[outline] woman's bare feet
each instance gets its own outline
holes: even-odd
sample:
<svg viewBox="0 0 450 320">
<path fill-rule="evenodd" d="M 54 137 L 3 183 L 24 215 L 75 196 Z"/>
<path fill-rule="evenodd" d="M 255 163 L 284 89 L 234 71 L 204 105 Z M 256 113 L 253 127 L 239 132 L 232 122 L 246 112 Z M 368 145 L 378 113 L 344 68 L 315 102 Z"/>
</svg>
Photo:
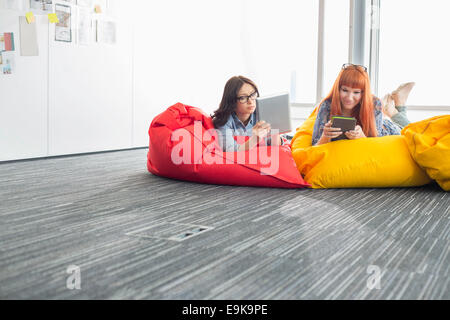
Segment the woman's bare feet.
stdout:
<svg viewBox="0 0 450 320">
<path fill-rule="evenodd" d="M 387 94 L 383 97 L 382 102 L 383 106 L 382 110 L 384 114 L 390 118 L 396 114 L 398 113 L 398 111 L 395 107 L 395 104 L 393 99 L 391 95 L 389 94 Z"/>
<path fill-rule="evenodd" d="M 405 106 L 408 97 L 410 92 L 414 86 L 416 82 L 409 82 L 401 85 L 395 90 L 391 93 L 391 96 L 394 102 L 395 106 Z"/>
</svg>

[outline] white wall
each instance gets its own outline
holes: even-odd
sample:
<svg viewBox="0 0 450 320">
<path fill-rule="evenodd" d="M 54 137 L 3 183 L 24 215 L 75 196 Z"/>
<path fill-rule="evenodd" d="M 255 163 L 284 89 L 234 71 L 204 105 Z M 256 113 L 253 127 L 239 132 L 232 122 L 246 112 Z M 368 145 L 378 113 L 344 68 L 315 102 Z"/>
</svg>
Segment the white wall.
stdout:
<svg viewBox="0 0 450 320">
<path fill-rule="evenodd" d="M 49 130 L 49 155 L 54 155 L 126 148 L 132 147 L 132 39 L 131 35 L 132 29 L 130 22 L 119 15 L 117 19 L 117 45 L 97 44 L 86 46 L 53 41 L 55 37 L 54 28 L 50 28 L 49 39 L 49 108 L 48 112 Z M 119 1 L 123 5 L 125 1 Z"/>
<path fill-rule="evenodd" d="M 14 32 L 15 50 L 15 69 L 13 75 L 0 75 L 0 156 L 0 160 L 8 160 L 125 148 L 132 147 L 132 51 L 131 22 L 118 16 L 114 19 L 118 22 L 116 45 L 92 44 L 88 46 L 54 41 L 55 29 L 53 24 L 49 24 L 46 15 L 35 14 L 39 49 L 39 56 L 25 57 L 20 55 L 19 17 L 28 11 L 28 1 L 23 1 L 23 11 L 0 9 L 0 32 Z M 72 24 L 75 28 L 76 11 L 73 7 Z M 120 0 L 118 8 L 126 2 Z"/>
<path fill-rule="evenodd" d="M 153 118 L 172 104 L 179 102 L 199 107 L 211 114 L 218 107 L 225 81 L 232 76 L 245 73 L 240 44 L 242 17 L 240 0 L 211 2 L 207 0 L 173 1 L 116 0 L 112 14 L 117 24 L 117 45 L 93 44 L 88 46 L 54 41 L 54 25 L 49 25 L 46 15 L 36 15 L 39 47 L 39 57 L 20 57 L 19 20 L 28 10 L 28 1 L 24 0 L 23 11 L 6 10 L 0 6 L 0 32 L 14 32 L 15 42 L 15 71 L 13 75 L 0 75 L 0 161 L 148 146 L 148 127 Z M 76 22 L 76 10 L 73 10 L 73 22 Z"/>
<path fill-rule="evenodd" d="M 41 40 L 39 48 L 41 54 L 36 57 L 20 57 L 20 53 L 18 13 L 2 10 L 0 14 L 0 32 L 13 32 L 15 43 L 15 72 L 11 75 L 0 75 L 0 160 L 17 159 L 22 158 L 46 156 L 48 152 L 47 136 L 48 138 L 48 123 L 47 119 L 48 113 L 48 48 L 45 44 L 48 40 L 48 25 L 42 17 L 37 17 L 36 22 L 38 31 L 37 36 Z"/>
<path fill-rule="evenodd" d="M 448 93 L 449 84 L 448 75 L 450 71 L 450 42 L 448 38 L 450 27 L 450 21 L 448 17 L 450 10 L 450 0 L 440 0 L 424 1 L 418 0 L 398 0 L 394 1 L 382 1 L 380 9 L 380 51 L 379 92 L 390 92 L 396 88 L 402 83 L 412 81 L 417 82 L 408 99 L 409 104 L 417 106 L 425 106 L 426 110 L 431 106 L 450 106 L 450 97 Z M 447 115 L 450 109 L 446 109 Z"/>
</svg>

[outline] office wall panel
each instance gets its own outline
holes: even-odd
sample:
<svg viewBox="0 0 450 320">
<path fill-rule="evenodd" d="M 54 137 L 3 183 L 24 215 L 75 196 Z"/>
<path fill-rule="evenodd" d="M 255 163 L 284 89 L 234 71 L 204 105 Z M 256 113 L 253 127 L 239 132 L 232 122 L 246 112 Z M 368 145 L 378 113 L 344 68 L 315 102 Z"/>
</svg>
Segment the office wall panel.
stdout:
<svg viewBox="0 0 450 320">
<path fill-rule="evenodd" d="M 0 10 L 0 33 L 13 32 L 15 49 L 12 53 L 14 60 L 12 74 L 0 74 L 0 161 L 43 156 L 47 155 L 47 133 L 48 71 L 48 24 L 42 16 L 36 16 L 36 28 L 39 41 L 39 56 L 20 56 L 19 25 L 19 12 L 11 10 Z"/>
<path fill-rule="evenodd" d="M 132 145 L 132 47 L 131 24 L 124 19 L 116 19 L 117 25 L 116 43 L 114 45 L 94 43 L 88 46 L 83 46 L 76 43 L 68 43 L 54 41 L 55 32 L 53 24 L 50 30 L 49 73 L 49 155 L 55 155 L 117 149 L 128 148 Z"/>
</svg>

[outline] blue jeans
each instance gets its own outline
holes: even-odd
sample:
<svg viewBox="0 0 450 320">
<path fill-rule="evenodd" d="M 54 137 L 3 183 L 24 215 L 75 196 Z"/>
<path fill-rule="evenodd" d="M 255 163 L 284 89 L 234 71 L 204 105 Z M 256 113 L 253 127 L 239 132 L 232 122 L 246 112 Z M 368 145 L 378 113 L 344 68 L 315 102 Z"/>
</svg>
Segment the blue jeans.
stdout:
<svg viewBox="0 0 450 320">
<path fill-rule="evenodd" d="M 407 116 L 406 111 L 406 107 L 404 106 L 397 106 L 396 108 L 398 111 L 398 113 L 391 117 L 392 121 L 396 124 L 401 128 L 402 128 L 409 124 L 410 122 Z"/>
</svg>

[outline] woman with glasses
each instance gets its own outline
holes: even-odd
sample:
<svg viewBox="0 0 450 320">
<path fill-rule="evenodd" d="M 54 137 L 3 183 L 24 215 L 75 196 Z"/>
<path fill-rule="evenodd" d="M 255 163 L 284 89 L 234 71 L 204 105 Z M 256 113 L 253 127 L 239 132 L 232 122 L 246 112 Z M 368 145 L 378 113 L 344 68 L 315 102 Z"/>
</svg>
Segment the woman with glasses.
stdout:
<svg viewBox="0 0 450 320">
<path fill-rule="evenodd" d="M 227 81 L 219 107 L 212 116 L 213 123 L 218 132 L 219 142 L 224 152 L 243 151 L 249 150 L 258 145 L 282 145 L 283 141 L 279 135 L 270 135 L 271 128 L 269 123 L 262 121 L 257 122 L 255 113 L 256 105 L 256 99 L 259 95 L 256 84 L 251 80 L 242 76 L 234 76 Z M 242 137 L 240 142 L 238 137 Z"/>
<path fill-rule="evenodd" d="M 331 126 L 331 117 L 336 116 L 352 117 L 356 118 L 357 124 L 354 130 L 348 131 L 343 134 L 350 140 L 368 137 L 376 137 L 390 135 L 399 135 L 402 128 L 409 123 L 406 113 L 405 103 L 410 91 L 415 84 L 412 82 L 401 85 L 398 89 L 387 95 L 383 98 L 384 104 L 376 97 L 372 95 L 370 87 L 370 81 L 367 73 L 367 69 L 363 66 L 351 64 L 344 64 L 328 96 L 323 99 L 320 105 L 314 126 L 312 140 L 312 145 L 318 145 L 328 143 L 334 140 L 343 133 L 340 128 L 335 128 Z M 390 118 L 383 117 L 383 113 Z"/>
</svg>

